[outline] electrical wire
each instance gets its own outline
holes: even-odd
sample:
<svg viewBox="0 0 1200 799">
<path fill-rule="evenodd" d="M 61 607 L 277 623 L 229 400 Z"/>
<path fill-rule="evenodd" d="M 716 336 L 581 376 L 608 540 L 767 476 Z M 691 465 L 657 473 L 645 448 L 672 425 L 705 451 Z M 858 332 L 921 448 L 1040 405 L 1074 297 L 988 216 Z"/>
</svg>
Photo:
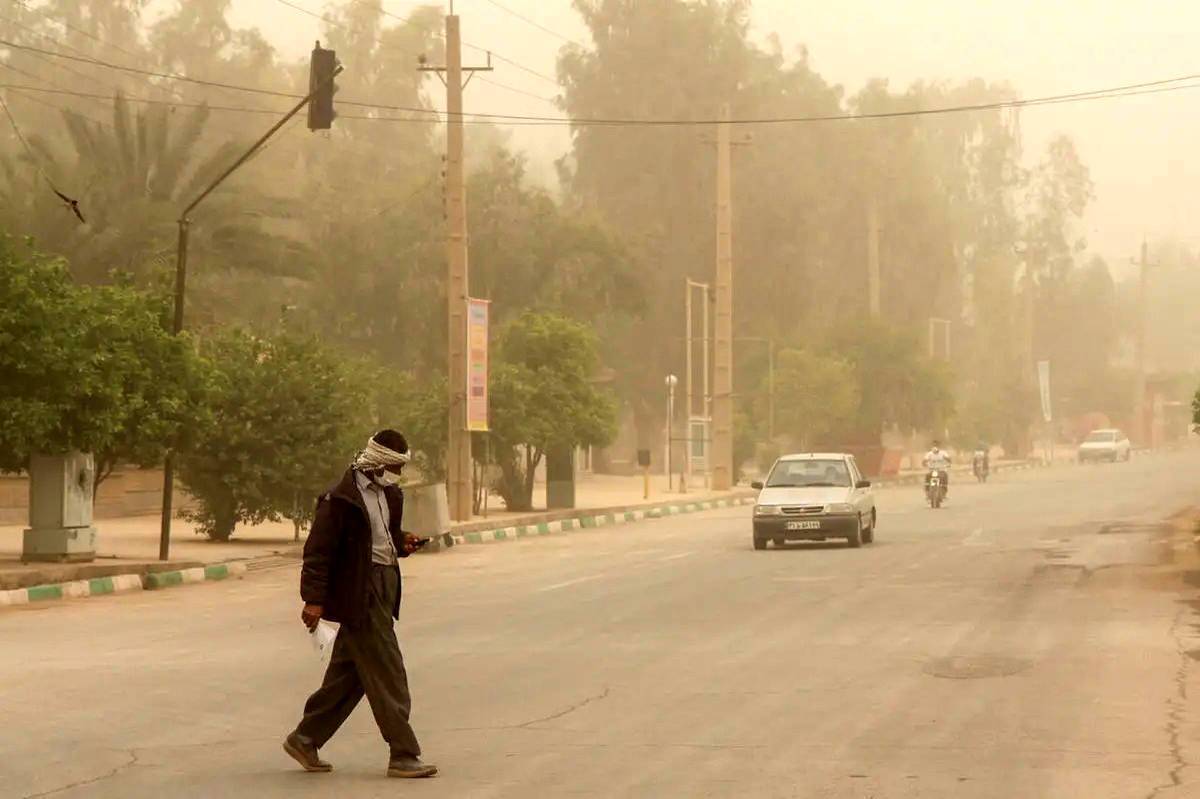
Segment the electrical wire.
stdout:
<svg viewBox="0 0 1200 799">
<path fill-rule="evenodd" d="M 463 46 L 489 54 L 492 58 L 512 66 L 542 80 L 558 85 L 557 80 L 492 50 L 463 40 Z M 530 97 L 552 105 L 557 104 L 555 100 L 479 75 L 480 80 L 505 90 Z M 320 20 L 327 24 L 346 29 L 345 25 L 317 12 L 299 5 L 289 0 L 276 0 L 280 3 L 294 10 Z M 383 15 L 396 20 L 403 24 L 409 23 L 416 12 L 405 17 L 394 14 L 381 7 L 377 8 Z M 433 30 L 432 35 L 444 41 L 444 35 Z M 376 43 L 383 43 L 375 36 Z"/>
<path fill-rule="evenodd" d="M 585 45 L 578 41 L 562 34 L 537 22 L 522 14 L 503 5 L 495 0 L 487 0 L 487 2 L 493 6 L 517 19 L 522 21 L 533 27 L 557 38 L 567 43 L 573 44 L 582 48 L 586 49 Z"/>
<path fill-rule="evenodd" d="M 54 104 L 20 91 L 14 87 L 8 87 L 25 99 L 65 112 L 70 111 L 101 125 L 106 124 L 76 110 Z M 33 74 L 4 61 L 0 61 L 0 67 L 17 73 L 27 78 L 56 88 L 66 90 L 61 85 L 52 80 Z"/>
<path fill-rule="evenodd" d="M 41 8 L 28 6 L 23 0 L 9 0 L 14 4 L 19 6 L 30 12 L 36 13 L 46 19 L 59 25 L 68 30 L 135 58 L 141 58 L 137 54 L 125 48 L 103 39 L 81 28 L 74 26 L 68 22 L 56 18 L 48 11 Z"/>
<path fill-rule="evenodd" d="M 57 62 L 48 59 L 43 55 L 67 55 L 60 53 L 55 53 L 51 51 L 39 51 L 31 49 L 31 56 L 55 68 L 96 85 L 102 86 L 107 85 L 94 76 L 83 73 Z M 33 35 L 51 42 L 59 46 L 64 46 L 51 37 L 8 17 L 0 15 L 0 20 L 20 28 Z"/>
<path fill-rule="evenodd" d="M 720 120 L 626 120 L 547 118 L 489 114 L 465 114 L 463 124 L 487 124 L 508 126 L 697 127 L 725 124 L 736 125 L 795 124 L 900 118 L 1073 103 L 1179 91 L 1200 88 L 1200 83 L 1181 83 L 1199 76 L 1062 95 L 970 105 L 965 105 L 903 111 L 799 117 L 773 117 Z M 390 116 L 374 114 L 338 114 L 338 119 L 429 124 L 438 124 L 448 121 L 449 117 L 444 112 L 398 106 L 370 106 L 378 108 L 411 112 L 412 116 Z M 212 111 L 258 114 L 280 114 L 283 110 L 238 106 L 227 106 L 169 101 L 126 96 L 125 101 L 185 108 L 205 107 Z M 105 95 L 24 85 L 0 84 L 0 89 L 108 99 Z"/>
<path fill-rule="evenodd" d="M 0 107 L 3 111 L 30 161 L 46 184 L 65 206 L 69 210 L 77 217 L 81 224 L 87 224 L 80 210 L 78 201 L 68 196 L 59 190 L 46 172 L 31 146 L 21 130 L 4 97 L 0 95 Z"/>
<path fill-rule="evenodd" d="M 175 73 L 164 72 L 117 64 L 86 56 L 76 56 L 12 42 L 1 38 L 0 45 L 20 50 L 69 60 L 118 71 L 122 71 L 145 76 L 186 82 L 207 87 L 295 99 L 304 96 L 260 88 L 242 86 L 215 81 L 204 80 Z"/>
</svg>

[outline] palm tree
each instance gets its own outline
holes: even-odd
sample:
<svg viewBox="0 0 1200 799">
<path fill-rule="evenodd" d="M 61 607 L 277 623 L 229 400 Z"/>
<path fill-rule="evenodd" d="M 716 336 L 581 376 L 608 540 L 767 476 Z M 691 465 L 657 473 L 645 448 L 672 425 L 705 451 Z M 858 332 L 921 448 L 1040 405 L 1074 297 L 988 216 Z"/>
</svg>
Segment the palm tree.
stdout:
<svg viewBox="0 0 1200 799">
<path fill-rule="evenodd" d="M 30 140 L 44 170 L 56 184 L 73 189 L 87 223 L 80 224 L 48 189 L 34 185 L 40 175 L 21 160 L 0 160 L 0 203 L 0 226 L 35 239 L 41 248 L 67 257 L 78 280 L 90 283 L 108 282 L 115 273 L 127 273 L 140 282 L 151 281 L 174 262 L 178 213 L 245 149 L 245 142 L 231 141 L 208 147 L 205 134 L 210 111 L 206 106 L 183 109 L 159 104 L 135 111 L 119 92 L 114 98 L 112 124 L 103 124 L 70 110 L 63 113 L 70 150 L 65 154 L 41 137 Z M 268 197 L 245 181 L 231 181 L 211 196 L 193 221 L 189 261 L 195 265 L 199 281 L 195 286 L 200 293 L 218 291 L 223 282 L 246 276 L 274 276 L 303 273 L 309 263 L 304 245 L 291 237 L 267 232 L 262 218 L 286 216 L 289 202 Z"/>
</svg>

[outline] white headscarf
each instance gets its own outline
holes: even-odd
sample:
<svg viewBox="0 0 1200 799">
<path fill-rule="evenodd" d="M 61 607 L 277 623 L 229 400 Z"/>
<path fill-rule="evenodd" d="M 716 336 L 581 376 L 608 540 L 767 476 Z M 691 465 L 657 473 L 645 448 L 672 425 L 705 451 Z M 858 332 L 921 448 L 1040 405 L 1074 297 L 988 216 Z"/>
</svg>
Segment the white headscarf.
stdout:
<svg viewBox="0 0 1200 799">
<path fill-rule="evenodd" d="M 358 453 L 353 462 L 353 466 L 362 471 L 374 471 L 390 466 L 398 466 L 406 464 L 410 461 L 410 455 L 406 453 L 400 453 L 380 444 L 372 437 L 368 441 L 365 449 Z"/>
</svg>

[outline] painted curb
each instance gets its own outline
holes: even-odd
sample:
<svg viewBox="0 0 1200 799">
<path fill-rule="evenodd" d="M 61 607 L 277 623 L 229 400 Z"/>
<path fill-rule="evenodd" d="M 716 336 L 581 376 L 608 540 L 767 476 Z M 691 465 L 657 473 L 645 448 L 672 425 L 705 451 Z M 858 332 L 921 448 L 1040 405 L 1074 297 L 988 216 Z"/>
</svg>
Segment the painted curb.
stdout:
<svg viewBox="0 0 1200 799">
<path fill-rule="evenodd" d="M 755 500 L 753 496 L 737 496 L 692 502 L 673 502 L 625 511 L 616 511 L 519 526 L 512 526 L 450 534 L 455 545 L 494 543 L 524 538 L 623 525 L 646 520 L 660 519 L 682 514 L 753 504 Z"/>
<path fill-rule="evenodd" d="M 217 564 L 181 570 L 160 572 L 147 574 L 142 582 L 145 590 L 154 590 L 181 585 L 209 581 L 223 580 L 228 578 L 244 576 L 247 568 L 245 562 L 233 562 L 224 564 Z"/>
<path fill-rule="evenodd" d="M 0 592 L 0 607 L 27 604 L 35 602 L 102 595 L 163 588 L 178 585 L 243 576 L 246 572 L 246 565 L 243 561 L 182 570 L 153 573 L 143 576 L 136 574 L 126 574 L 53 584 L 47 584 Z"/>
</svg>

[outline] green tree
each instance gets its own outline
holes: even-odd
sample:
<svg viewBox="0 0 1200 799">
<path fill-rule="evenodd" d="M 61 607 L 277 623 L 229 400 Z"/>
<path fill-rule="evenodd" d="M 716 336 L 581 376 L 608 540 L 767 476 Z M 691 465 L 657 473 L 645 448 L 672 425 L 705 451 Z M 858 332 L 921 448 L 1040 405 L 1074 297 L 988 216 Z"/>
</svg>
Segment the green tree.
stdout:
<svg viewBox="0 0 1200 799">
<path fill-rule="evenodd" d="M 76 277 L 86 283 L 104 283 L 120 272 L 132 275 L 142 284 L 150 284 L 174 264 L 178 213 L 244 149 L 244 143 L 229 141 L 213 150 L 201 145 L 210 112 L 204 107 L 172 113 L 160 105 L 134 110 L 120 93 L 112 101 L 111 124 L 104 125 L 71 111 L 63 115 L 72 149 L 68 155 L 47 145 L 42 165 L 58 184 L 85 186 L 78 199 L 88 224 L 78 224 L 54 197 L 40 186 L 37 171 L 9 163 L 5 169 L 9 202 L 0 211 L 0 226 L 32 237 L 39 245 L 67 258 Z M 223 283 L 240 272 L 273 277 L 301 271 L 307 263 L 306 249 L 293 238 L 271 234 L 251 212 L 265 202 L 244 185 L 235 191 L 232 184 L 214 193 L 193 222 L 190 252 L 193 279 L 189 284 L 189 317 L 210 320 L 220 308 L 228 313 Z"/>
<path fill-rule="evenodd" d="M 165 449 L 179 440 L 179 434 L 193 426 L 200 413 L 204 392 L 204 373 L 188 341 L 163 332 L 163 299 L 125 285 L 77 287 L 63 261 L 14 247 L 10 238 L 0 238 L 0 471 L 22 470 L 31 454 L 80 450 L 96 454 L 98 483 L 122 462 L 148 466 L 160 463 Z"/>
<path fill-rule="evenodd" d="M 290 335 L 263 338 L 234 328 L 204 341 L 202 351 L 215 368 L 209 420 L 197 429 L 189 446 L 179 454 L 180 477 L 200 506 L 187 516 L 198 523 L 200 531 L 217 540 L 228 540 L 238 523 L 308 518 L 314 499 L 344 468 L 369 433 L 374 413 L 361 366 L 350 362 L 313 338 Z"/>
<path fill-rule="evenodd" d="M 905 429 L 937 430 L 951 419 L 955 405 L 950 372 L 943 363 L 932 361 L 924 355 L 917 340 L 903 332 L 878 324 L 864 323 L 837 336 L 833 349 L 852 366 L 862 400 L 850 426 L 835 432 L 852 443 L 876 445 L 885 425 L 893 424 Z"/>
<path fill-rule="evenodd" d="M 585 325 L 554 313 L 527 311 L 511 323 L 501 336 L 490 384 L 490 413 L 494 453 L 502 471 L 498 491 L 509 510 L 531 510 L 536 469 L 549 449 L 607 444 L 615 434 L 615 402 L 591 382 L 598 365 L 596 337 Z"/>
<path fill-rule="evenodd" d="M 825 441 L 831 432 L 845 429 L 854 419 L 860 405 L 860 390 L 853 367 L 842 359 L 802 349 L 788 349 L 777 353 L 774 386 L 776 432 L 789 436 L 794 444 L 807 450 L 819 441 Z"/>
</svg>

